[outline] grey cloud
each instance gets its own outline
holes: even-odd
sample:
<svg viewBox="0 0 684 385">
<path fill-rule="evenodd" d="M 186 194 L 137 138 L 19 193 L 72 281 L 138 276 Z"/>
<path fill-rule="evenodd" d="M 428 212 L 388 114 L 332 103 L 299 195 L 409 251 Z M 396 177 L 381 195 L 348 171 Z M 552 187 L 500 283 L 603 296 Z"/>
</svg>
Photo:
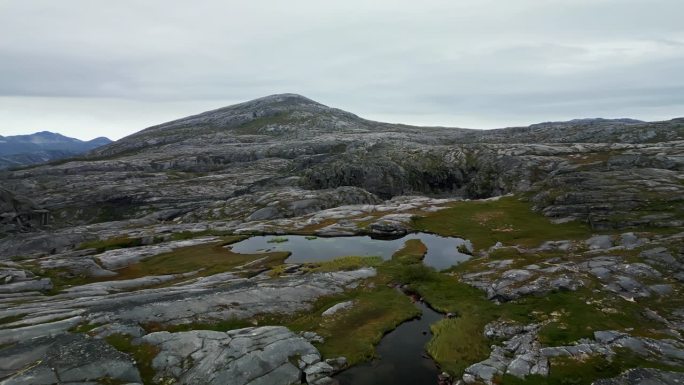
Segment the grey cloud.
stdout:
<svg viewBox="0 0 684 385">
<path fill-rule="evenodd" d="M 493 0 L 364 1 L 358 0 L 322 2 L 313 0 L 244 2 L 209 0 L 198 3 L 170 0 L 64 0 L 0 1 L 0 95 L 13 102 L 0 110 L 0 135 L 35 129 L 75 130 L 71 135 L 84 136 L 83 129 L 68 128 L 66 123 L 73 112 L 60 117 L 58 107 L 78 102 L 100 111 L 82 120 L 102 131 L 112 130 L 110 121 L 97 120 L 109 115 L 127 116 L 112 137 L 142 129 L 149 119 L 140 119 L 137 110 L 151 108 L 153 117 L 174 117 L 180 106 L 202 106 L 229 100 L 243 100 L 279 92 L 298 92 L 327 104 L 348 109 L 363 116 L 391 119 L 411 117 L 410 123 L 434 124 L 435 117 L 444 117 L 445 123 L 463 126 L 458 118 L 481 129 L 494 122 L 543 120 L 617 114 L 646 119 L 684 116 L 682 93 L 684 86 L 684 27 L 680 20 L 684 5 L 680 0 L 519 0 L 512 2 Z M 52 110 L 52 120 L 28 119 L 23 115 L 32 108 Z M 127 103 L 106 103 L 113 98 Z"/>
</svg>

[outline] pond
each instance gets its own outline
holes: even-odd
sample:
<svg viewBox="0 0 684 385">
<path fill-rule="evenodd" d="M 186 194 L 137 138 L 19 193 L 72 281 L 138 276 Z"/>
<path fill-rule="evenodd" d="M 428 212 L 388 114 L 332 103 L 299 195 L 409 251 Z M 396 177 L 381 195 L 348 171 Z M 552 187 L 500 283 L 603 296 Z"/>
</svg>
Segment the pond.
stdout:
<svg viewBox="0 0 684 385">
<path fill-rule="evenodd" d="M 378 359 L 351 367 L 335 376 L 341 385 L 366 385 L 389 384 L 398 385 L 437 384 L 437 379 L 440 372 L 435 363 L 425 354 L 425 346 L 431 337 L 430 325 L 444 317 L 421 302 L 415 303 L 423 311 L 420 318 L 403 323 L 384 337 L 376 348 Z"/>
<path fill-rule="evenodd" d="M 232 251 L 246 254 L 275 251 L 288 251 L 292 253 L 286 263 L 301 263 L 326 261 L 345 256 L 379 256 L 386 260 L 390 259 L 393 254 L 404 246 L 405 241 L 413 239 L 419 239 L 425 244 L 428 250 L 423 262 L 425 265 L 433 267 L 438 270 L 443 270 L 467 259 L 471 256 L 458 252 L 457 247 L 468 242 L 460 238 L 444 237 L 427 233 L 411 233 L 401 238 L 389 240 L 383 239 L 375 239 L 368 236 L 333 237 L 309 237 L 296 235 L 280 236 L 254 236 L 231 245 Z"/>
</svg>

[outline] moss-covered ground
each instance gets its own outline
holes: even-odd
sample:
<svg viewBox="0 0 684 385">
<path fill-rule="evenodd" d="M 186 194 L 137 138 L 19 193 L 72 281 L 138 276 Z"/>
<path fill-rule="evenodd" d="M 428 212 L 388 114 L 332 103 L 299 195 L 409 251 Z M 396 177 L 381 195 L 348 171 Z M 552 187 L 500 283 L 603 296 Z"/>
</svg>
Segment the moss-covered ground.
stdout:
<svg viewBox="0 0 684 385">
<path fill-rule="evenodd" d="M 547 240 L 584 239 L 591 236 L 592 231 L 588 225 L 580 222 L 571 222 L 560 224 L 554 224 L 547 218 L 531 209 L 531 204 L 522 198 L 511 196 L 507 196 L 495 200 L 475 201 L 465 201 L 452 203 L 448 208 L 416 218 L 413 223 L 413 227 L 417 230 L 437 233 L 441 235 L 458 237 L 469 239 L 476 249 L 486 249 L 492 246 L 497 242 L 501 242 L 505 245 L 518 245 L 524 247 L 535 247 Z"/>
<path fill-rule="evenodd" d="M 143 343 L 141 344 L 133 343 L 132 338 L 125 335 L 116 334 L 106 337 L 106 341 L 119 351 L 130 354 L 134 358 L 142 379 L 144 385 L 151 385 L 155 384 L 154 379 L 155 372 L 151 365 L 154 358 L 159 352 L 158 348 L 152 345 Z"/>
<path fill-rule="evenodd" d="M 91 277 L 74 275 L 62 270 L 56 269 L 43 271 L 35 266 L 31 269 L 39 275 L 51 278 L 54 287 L 51 293 L 55 294 L 68 287 L 104 281 L 132 279 L 156 275 L 179 274 L 191 272 L 196 272 L 192 277 L 207 276 L 233 270 L 242 265 L 252 262 L 259 261 L 253 268 L 270 268 L 281 264 L 290 254 L 286 252 L 273 252 L 253 254 L 246 254 L 234 253 L 226 246 L 244 239 L 242 236 L 224 236 L 218 241 L 193 246 L 183 247 L 145 259 L 116 271 L 117 275 L 110 277 Z M 105 242 L 110 245 L 115 244 L 120 245 L 124 242 L 109 240 Z M 166 284 L 175 283 L 175 281 L 164 283 Z"/>
<path fill-rule="evenodd" d="M 453 269 L 451 273 L 441 274 L 416 265 L 397 274 L 404 276 L 414 289 L 439 311 L 455 313 L 457 317 L 443 319 L 432 326 L 433 336 L 426 349 L 442 368 L 455 375 L 460 375 L 466 367 L 488 357 L 492 342 L 483 336 L 484 325 L 494 320 L 503 319 L 525 323 L 544 322 L 539 334 L 540 342 L 548 346 L 571 344 L 581 338 L 591 338 L 595 330 L 623 330 L 633 335 L 655 338 L 665 338 L 664 325 L 645 316 L 643 303 L 628 301 L 601 290 L 598 282 L 590 281 L 587 287 L 575 292 L 554 292 L 542 297 L 528 297 L 498 305 L 486 299 L 483 292 L 460 281 L 457 276 L 462 273 L 483 271 L 485 262 L 504 259 L 514 260 L 511 268 L 534 263 L 553 257 L 569 260 L 577 258 L 578 254 L 558 252 L 552 253 L 521 252 L 517 247 L 506 247 L 492 252 L 486 259 L 476 258 Z M 417 218 L 413 222 L 414 228 L 447 236 L 458 236 L 471 240 L 477 249 L 487 249 L 499 241 L 506 245 L 527 248 L 535 247 L 547 240 L 581 240 L 591 236 L 593 231 L 585 224 L 577 222 L 554 224 L 540 214 L 532 211 L 530 203 L 516 197 L 504 197 L 497 200 L 456 202 L 446 209 Z M 631 367 L 658 367 L 657 362 L 650 362 L 623 352 L 612 363 L 598 357 L 584 361 L 554 360 L 549 378 L 533 377 L 523 380 L 508 376 L 498 379 L 500 384 L 588 384 L 596 378 L 612 377 Z M 646 305 L 664 313 L 684 305 L 684 300 L 678 299 L 651 298 Z M 636 263 L 638 250 L 620 253 Z"/>
<path fill-rule="evenodd" d="M 427 249 L 419 240 L 410 240 L 386 262 L 380 258 L 351 256 L 321 263 L 306 264 L 303 269 L 306 273 L 348 270 L 369 266 L 376 268 L 378 274 L 353 289 L 317 300 L 307 311 L 292 315 L 259 315 L 251 319 L 169 326 L 156 324 L 143 325 L 149 332 L 158 330 L 179 331 L 199 329 L 228 330 L 257 325 L 284 325 L 295 331 L 314 331 L 325 338 L 325 342 L 316 345 L 325 357 L 345 356 L 351 365 L 373 358 L 375 346 L 385 334 L 401 323 L 418 315 L 420 311 L 407 296 L 395 288 L 400 285 L 420 295 L 435 309 L 456 316 L 443 319 L 432 325 L 433 336 L 426 349 L 442 369 L 458 377 L 466 367 L 488 357 L 492 342 L 483 336 L 484 325 L 495 320 L 513 320 L 524 324 L 544 322 L 539 334 L 540 342 L 548 346 L 566 345 L 583 338 L 591 338 L 597 330 L 621 330 L 637 336 L 663 338 L 663 325 L 644 316 L 644 303 L 628 301 L 602 290 L 598 281 L 588 279 L 585 287 L 575 292 L 559 291 L 538 297 L 532 296 L 500 304 L 488 300 L 483 292 L 466 284 L 459 279 L 460 274 L 483 271 L 487 262 L 505 259 L 513 260 L 511 267 L 518 267 L 555 257 L 568 261 L 579 257 L 584 250 L 569 252 L 530 252 L 522 249 L 535 247 L 547 240 L 577 240 L 589 238 L 593 231 L 585 224 L 577 222 L 554 224 L 540 214 L 532 211 L 529 202 L 515 197 L 504 197 L 499 200 L 458 202 L 443 210 L 426 214 L 412 222 L 415 229 L 447 236 L 457 236 L 471 240 L 477 250 L 485 250 L 499 241 L 508 246 L 494 251 L 486 258 L 477 257 L 446 272 L 438 272 L 421 264 Z M 119 271 L 121 277 L 131 278 L 149 275 L 180 273 L 201 269 L 204 276 L 230 270 L 240 265 L 267 256 L 261 266 L 272 268 L 271 276 L 286 274 L 285 253 L 250 255 L 235 254 L 223 246 L 238 239 L 225 236 L 221 242 L 184 248 L 148 259 Z M 612 377 L 631 367 L 658 367 L 673 369 L 620 351 L 612 362 L 600 357 L 577 360 L 562 358 L 552 360 L 550 377 L 531 376 L 524 380 L 509 376 L 498 378 L 498 384 L 588 384 L 597 378 Z M 155 352 L 148 346 L 134 347 L 125 337 L 109 337 L 110 342 L 120 350 L 129 352 L 141 360 L 147 383 L 150 374 L 145 367 Z M 684 299 L 670 298 L 649 299 L 647 307 L 664 312 L 684 306 Z M 354 301 L 354 306 L 326 318 L 321 315 L 327 308 L 344 301 Z M 637 250 L 622 253 L 630 262 L 638 261 Z M 126 244 L 123 240 L 112 245 Z"/>
</svg>

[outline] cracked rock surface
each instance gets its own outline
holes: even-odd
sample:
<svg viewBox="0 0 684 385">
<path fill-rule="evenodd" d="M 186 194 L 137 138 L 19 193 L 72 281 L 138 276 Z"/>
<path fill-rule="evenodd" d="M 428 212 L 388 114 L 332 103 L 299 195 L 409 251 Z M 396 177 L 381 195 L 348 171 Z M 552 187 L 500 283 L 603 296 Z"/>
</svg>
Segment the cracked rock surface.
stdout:
<svg viewBox="0 0 684 385">
<path fill-rule="evenodd" d="M 293 333 L 284 327 L 260 327 L 234 330 L 228 332 L 196 331 L 173 333 L 163 332 L 151 333 L 142 338 L 144 342 L 158 347 L 160 351 L 152 363 L 157 373 L 157 382 L 163 382 L 165 378 L 174 379 L 177 384 L 188 384 L 254 385 L 259 384 L 286 385 L 299 383 L 303 375 L 307 378 L 309 384 L 330 380 L 327 375 L 332 373 L 332 367 L 321 360 L 320 353 L 305 339 Z"/>
<path fill-rule="evenodd" d="M 655 339 L 631 336 L 625 333 L 613 331 L 598 331 L 594 333 L 594 339 L 585 339 L 578 341 L 573 345 L 548 347 L 543 347 L 537 338 L 537 333 L 542 325 L 538 324 L 522 325 L 498 321 L 488 324 L 485 328 L 485 336 L 489 338 L 505 339 L 501 345 L 492 345 L 492 351 L 488 359 L 467 367 L 462 379 L 466 383 L 470 384 L 480 382 L 493 384 L 496 377 L 506 374 L 521 378 L 531 375 L 547 376 L 552 367 L 550 363 L 550 358 L 561 357 L 571 357 L 575 359 L 583 359 L 591 356 L 612 357 L 618 349 L 626 349 L 642 357 L 652 359 L 663 364 L 681 367 L 684 363 L 684 343 L 678 340 L 670 339 Z"/>
<path fill-rule="evenodd" d="M 91 338 L 78 334 L 72 334 L 62 336 L 52 341 L 39 340 L 38 346 L 20 346 L 14 347 L 4 355 L 3 363 L 0 368 L 5 374 L 11 373 L 21 361 L 32 358 L 41 357 L 36 364 L 22 370 L 1 382 L 2 385 L 16 385 L 31 384 L 38 385 L 82 383 L 91 383 L 104 378 L 109 378 L 125 383 L 141 383 L 141 378 L 133 359 L 126 354 L 120 352 L 102 340 Z"/>
</svg>

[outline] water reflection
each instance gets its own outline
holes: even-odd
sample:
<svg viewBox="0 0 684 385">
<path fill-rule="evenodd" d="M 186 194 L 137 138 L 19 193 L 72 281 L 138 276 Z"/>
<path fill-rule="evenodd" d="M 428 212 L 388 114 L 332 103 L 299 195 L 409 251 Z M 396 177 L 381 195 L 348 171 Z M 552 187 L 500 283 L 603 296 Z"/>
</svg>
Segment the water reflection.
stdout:
<svg viewBox="0 0 684 385">
<path fill-rule="evenodd" d="M 270 251 L 288 251 L 292 253 L 286 262 L 291 263 L 317 262 L 331 260 L 339 257 L 352 255 L 365 256 L 379 256 L 387 260 L 398 250 L 402 248 L 406 240 L 419 239 L 426 245 L 428 250 L 423 263 L 438 270 L 444 269 L 466 260 L 471 256 L 458 252 L 457 247 L 465 243 L 464 239 L 446 237 L 425 233 L 411 233 L 399 239 L 388 240 L 374 239 L 366 236 L 315 238 L 294 235 L 282 236 L 254 236 L 232 245 L 232 251 L 240 253 L 252 253 Z M 280 243 L 273 242 L 279 238 L 288 240 Z"/>
<path fill-rule="evenodd" d="M 379 358 L 371 362 L 357 365 L 334 376 L 343 385 L 376 385 L 385 384 L 400 385 L 404 384 L 409 385 L 436 384 L 439 371 L 433 360 L 426 356 L 425 346 L 431 337 L 430 325 L 444 317 L 424 304 L 420 302 L 416 304 L 422 309 L 422 317 L 402 324 L 384 337 L 376 348 L 376 352 Z"/>
</svg>

